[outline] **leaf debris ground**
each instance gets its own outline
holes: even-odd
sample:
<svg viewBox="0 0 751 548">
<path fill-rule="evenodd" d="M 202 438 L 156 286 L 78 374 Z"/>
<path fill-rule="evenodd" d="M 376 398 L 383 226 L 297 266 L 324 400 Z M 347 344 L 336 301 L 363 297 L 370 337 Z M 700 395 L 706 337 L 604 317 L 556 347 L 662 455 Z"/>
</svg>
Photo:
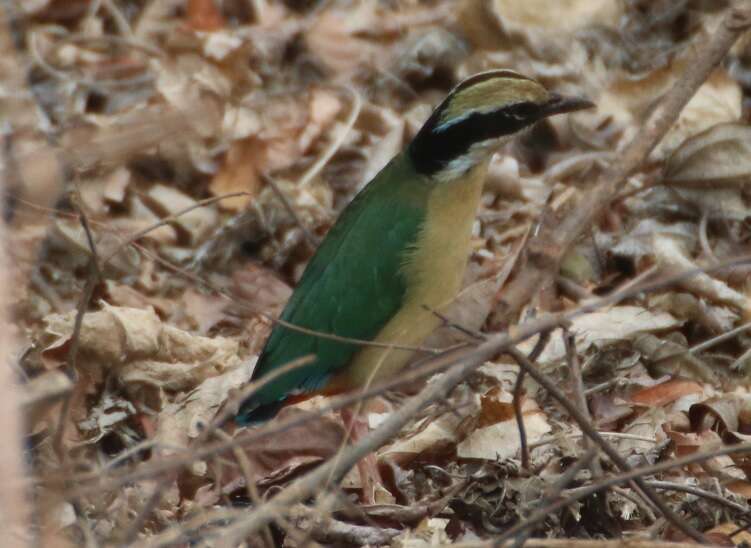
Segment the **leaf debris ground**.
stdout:
<svg viewBox="0 0 751 548">
<path fill-rule="evenodd" d="M 210 444 L 208 424 L 238 397 L 275 316 L 337 212 L 405 143 L 455 81 L 483 69 L 509 66 L 563 92 L 583 92 L 596 101 L 598 110 L 544 122 L 495 157 L 474 231 L 475 243 L 463 295 L 449 319 L 473 330 L 496 331 L 505 327 L 492 307 L 517 264 L 520 246 L 546 205 L 559 215 L 583 193 L 637 131 L 653 103 L 687 68 L 688 52 L 706 41 L 726 3 L 573 1 L 557 3 L 507 0 L 447 2 L 131 2 L 40 0 L 15 5 L 17 47 L 2 63 L 21 66 L 27 77 L 2 85 L 5 98 L 24 94 L 11 119 L 14 134 L 3 160 L 10 200 L 7 205 L 19 374 L 25 382 L 28 442 L 39 517 L 34 534 L 68 544 L 148 545 L 178 525 L 174 543 L 222 546 L 222 529 L 289 482 L 337 453 L 346 437 L 338 417 L 329 414 L 283 435 L 149 475 L 137 473 Z M 387 484 L 374 507 L 357 504 L 357 472 L 345 477 L 335 508 L 297 505 L 265 534 L 246 543 L 418 546 L 489 539 L 528 516 L 555 492 L 564 495 L 616 470 L 606 458 L 582 468 L 560 488 L 560 481 L 586 451 L 580 430 L 537 384 L 525 382 L 522 405 L 532 469 L 522 469 L 512 396 L 519 369 L 508 357 L 487 363 L 444 402 L 431 406 L 377 455 Z M 640 466 L 748 439 L 749 296 L 747 265 L 696 276 L 576 319 L 571 327 L 592 423 L 632 466 Z M 529 303 L 529 310 L 569 309 L 653 270 L 664 275 L 748 254 L 751 167 L 746 153 L 750 50 L 743 39 L 699 91 L 652 156 L 654 161 L 633 175 L 608 214 L 563 260 L 556 293 Z M 749 485 L 746 460 L 730 455 L 651 478 L 674 484 L 664 497 L 683 518 L 718 543 L 739 543 Z M 557 538 L 680 537 L 626 486 L 581 501 L 548 516 L 533 534 Z M 536 362 L 574 398 L 575 387 L 559 330 Z M 419 384 L 368 401 L 365 412 L 372 427 L 389 415 Z M 447 326 L 430 339 L 438 349 L 468 337 Z M 116 488 L 91 489 L 101 477 L 132 471 Z M 719 495 L 736 507 L 680 490 L 688 486 Z M 317 398 L 284 411 L 288 417 L 322 405 Z M 82 317 L 79 296 L 97 275 Z M 240 444 L 248 433 L 222 428 Z"/>
</svg>

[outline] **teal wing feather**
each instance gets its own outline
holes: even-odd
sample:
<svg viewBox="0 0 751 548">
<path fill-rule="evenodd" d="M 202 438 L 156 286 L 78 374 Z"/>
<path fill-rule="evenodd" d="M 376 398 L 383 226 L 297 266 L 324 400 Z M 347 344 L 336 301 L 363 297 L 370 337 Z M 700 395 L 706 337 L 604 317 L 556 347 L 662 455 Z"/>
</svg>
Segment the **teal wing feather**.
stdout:
<svg viewBox="0 0 751 548">
<path fill-rule="evenodd" d="M 383 170 L 344 210 L 309 263 L 299 283 L 280 317 L 285 322 L 320 332 L 370 341 L 400 308 L 407 288 L 402 268 L 406 253 L 415 243 L 424 220 L 429 186 L 411 173 L 405 159 L 396 159 Z M 360 347 L 356 344 L 332 340 L 300 332 L 278 324 L 273 329 L 253 374 L 254 381 L 306 354 L 316 357 L 312 363 L 284 374 L 264 387 L 244 402 L 236 419 L 241 424 L 260 422 L 273 416 L 289 394 L 313 391 L 323 388 L 332 374 L 346 366 Z"/>
</svg>

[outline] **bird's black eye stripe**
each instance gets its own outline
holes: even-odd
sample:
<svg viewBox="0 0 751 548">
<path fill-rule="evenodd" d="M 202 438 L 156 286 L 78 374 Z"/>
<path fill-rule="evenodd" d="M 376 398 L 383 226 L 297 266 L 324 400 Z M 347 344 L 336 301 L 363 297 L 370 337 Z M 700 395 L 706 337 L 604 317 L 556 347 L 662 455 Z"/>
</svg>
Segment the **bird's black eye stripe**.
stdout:
<svg viewBox="0 0 751 548">
<path fill-rule="evenodd" d="M 424 175 L 431 175 L 446 167 L 449 162 L 467 153 L 473 143 L 479 142 L 515 133 L 537 121 L 541 113 L 539 106 L 530 102 L 522 102 L 488 113 L 474 112 L 465 118 L 438 130 L 440 117 L 440 106 L 430 117 L 409 146 L 408 152 L 417 170 Z"/>
</svg>

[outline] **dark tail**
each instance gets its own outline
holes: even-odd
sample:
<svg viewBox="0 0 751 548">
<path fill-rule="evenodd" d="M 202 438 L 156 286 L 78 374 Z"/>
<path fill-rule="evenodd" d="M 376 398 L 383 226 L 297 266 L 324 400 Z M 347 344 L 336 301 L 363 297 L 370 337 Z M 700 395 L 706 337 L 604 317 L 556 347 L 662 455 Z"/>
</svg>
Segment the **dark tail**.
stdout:
<svg viewBox="0 0 751 548">
<path fill-rule="evenodd" d="M 246 401 L 240 408 L 235 418 L 235 422 L 240 426 L 244 426 L 257 425 L 269 421 L 277 414 L 284 405 L 284 400 L 280 400 L 276 402 L 258 405 L 252 402 L 252 396 L 250 401 Z"/>
</svg>

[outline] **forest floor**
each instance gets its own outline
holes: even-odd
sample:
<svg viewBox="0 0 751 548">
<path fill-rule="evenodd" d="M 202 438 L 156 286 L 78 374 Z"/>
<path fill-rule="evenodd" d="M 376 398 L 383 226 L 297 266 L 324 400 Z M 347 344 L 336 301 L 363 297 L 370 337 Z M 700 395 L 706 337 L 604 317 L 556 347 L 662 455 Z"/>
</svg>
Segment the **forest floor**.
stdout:
<svg viewBox="0 0 751 548">
<path fill-rule="evenodd" d="M 730 15 L 730 2 L 623 0 L 318 1 L 314 0 L 7 0 L 3 5 L 2 99 L 7 271 L 3 290 L 11 310 L 13 382 L 1 389 L 22 404 L 24 462 L 33 518 L 23 530 L 4 529 L 5 546 L 120 546 L 441 546 L 491 546 L 493 541 L 542 546 L 658 546 L 668 541 L 736 546 L 749 541 L 751 487 L 751 126 L 751 40 L 741 32 L 751 23 L 747 2 Z M 264 427 L 238 428 L 228 420 L 246 390 L 255 359 L 312 253 L 343 207 L 408 141 L 454 84 L 473 73 L 500 67 L 516 70 L 559 92 L 589 96 L 597 108 L 542 122 L 494 156 L 476 222 L 465 287 L 404 378 L 364 395 L 317 398 L 286 408 Z M 357 460 L 374 449 L 384 481 L 373 505 L 360 502 Z M 336 409 L 354 401 L 372 433 L 351 445 Z"/>
</svg>

